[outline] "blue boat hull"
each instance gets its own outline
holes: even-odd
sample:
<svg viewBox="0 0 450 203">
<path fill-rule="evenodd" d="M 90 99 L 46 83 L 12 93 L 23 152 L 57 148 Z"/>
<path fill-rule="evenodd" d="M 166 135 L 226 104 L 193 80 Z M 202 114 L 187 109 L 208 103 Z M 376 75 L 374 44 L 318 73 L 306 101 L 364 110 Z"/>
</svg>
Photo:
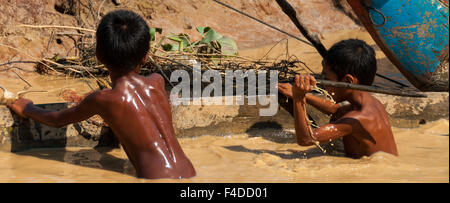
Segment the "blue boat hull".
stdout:
<svg viewBox="0 0 450 203">
<path fill-rule="evenodd" d="M 422 91 L 448 91 L 448 40 L 449 36 L 448 21 L 448 1 L 440 0 L 347 0 L 377 44 L 391 61 L 399 70 L 414 86 Z"/>
</svg>

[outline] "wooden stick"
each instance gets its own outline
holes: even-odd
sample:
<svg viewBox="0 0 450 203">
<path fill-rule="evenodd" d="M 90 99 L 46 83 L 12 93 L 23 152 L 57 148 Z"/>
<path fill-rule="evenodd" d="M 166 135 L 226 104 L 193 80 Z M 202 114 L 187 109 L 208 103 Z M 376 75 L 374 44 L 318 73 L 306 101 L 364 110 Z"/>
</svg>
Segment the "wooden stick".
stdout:
<svg viewBox="0 0 450 203">
<path fill-rule="evenodd" d="M 324 59 L 327 53 L 327 50 L 320 41 L 318 37 L 314 35 L 313 35 L 307 30 L 299 19 L 295 10 L 286 0 L 276 0 L 276 1 L 283 11 L 293 22 L 299 30 L 304 36 L 317 50 Z"/>
<path fill-rule="evenodd" d="M 44 59 L 45 58 L 41 59 L 41 60 L 24 52 L 25 51 L 22 51 L 14 47 L 0 43 L 0 46 L 2 46 L 12 49 L 29 57 L 34 59 L 35 61 L 36 59 L 36 62 L 41 64 L 47 67 L 53 71 L 57 74 L 59 74 L 59 72 L 58 72 L 54 69 L 48 65 L 42 62 L 42 61 L 46 61 L 51 63 L 55 63 L 54 62 Z M 56 65 L 58 65 L 57 62 Z"/>
<path fill-rule="evenodd" d="M 33 86 L 27 81 L 19 74 L 15 71 L 13 70 L 11 71 L 14 73 L 23 81 L 28 85 L 31 87 Z"/>
<path fill-rule="evenodd" d="M 70 29 L 74 29 L 82 31 L 90 32 L 94 33 L 97 31 L 90 29 L 78 27 L 67 26 L 53 25 L 29 25 L 23 24 L 21 25 L 17 25 L 20 27 L 37 28 L 53 28 Z"/>
<path fill-rule="evenodd" d="M 413 97 L 422 97 L 426 99 L 427 95 L 412 91 L 408 91 L 388 89 L 372 86 L 354 84 L 342 82 L 337 82 L 326 80 L 316 79 L 318 85 L 319 84 L 320 85 L 333 87 L 338 88 L 344 88 L 358 90 L 376 93 L 380 93 L 385 94 L 398 96 Z M 291 83 L 295 81 L 295 77 L 290 77 L 287 81 Z"/>
</svg>

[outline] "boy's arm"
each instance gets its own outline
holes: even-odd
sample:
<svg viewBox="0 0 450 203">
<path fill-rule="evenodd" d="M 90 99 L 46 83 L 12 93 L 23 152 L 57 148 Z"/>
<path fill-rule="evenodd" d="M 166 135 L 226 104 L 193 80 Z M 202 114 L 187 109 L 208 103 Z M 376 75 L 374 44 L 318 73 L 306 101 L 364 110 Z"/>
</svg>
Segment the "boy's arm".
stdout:
<svg viewBox="0 0 450 203">
<path fill-rule="evenodd" d="M 295 127 L 296 133 L 297 143 L 302 146 L 307 146 L 315 144 L 316 141 L 323 142 L 329 142 L 329 141 L 346 135 L 351 134 L 352 130 L 351 119 L 342 119 L 332 124 L 328 124 L 321 127 L 315 130 L 312 129 L 307 122 L 305 105 L 306 107 L 306 92 L 310 91 L 315 84 L 315 79 L 311 76 L 301 76 L 297 75 L 295 81 L 293 89 L 294 109 Z"/>
<path fill-rule="evenodd" d="M 46 125 L 59 128 L 67 125 L 71 123 L 79 122 L 87 119 L 94 115 L 98 114 L 98 91 L 84 98 L 77 106 L 59 111 L 54 111 L 44 110 L 33 105 L 32 101 L 25 99 L 19 99 L 11 103 L 7 104 L 8 107 L 19 115 L 26 118 L 30 118 Z"/>
<path fill-rule="evenodd" d="M 340 105 L 339 104 L 335 104 L 327 100 L 310 94 L 306 94 L 306 102 L 314 107 L 323 113 L 329 115 L 336 113 L 340 107 Z M 278 85 L 278 89 L 280 93 L 281 93 L 289 98 L 293 98 L 292 85 L 288 83 L 279 83 Z"/>
<path fill-rule="evenodd" d="M 332 103 L 331 101 L 315 96 L 310 94 L 306 94 L 306 102 L 320 111 L 325 114 L 330 115 L 336 113 L 340 107 L 340 105 L 338 104 Z"/>
<path fill-rule="evenodd" d="M 353 128 L 351 123 L 353 119 L 348 119 L 344 118 L 334 123 L 327 124 L 320 127 L 316 129 L 312 130 L 312 136 L 304 136 L 297 134 L 297 143 L 302 146 L 309 146 L 315 144 L 315 142 L 324 143 L 326 143 L 341 137 L 352 134 Z M 306 135 L 309 135 L 309 131 L 308 134 Z"/>
</svg>

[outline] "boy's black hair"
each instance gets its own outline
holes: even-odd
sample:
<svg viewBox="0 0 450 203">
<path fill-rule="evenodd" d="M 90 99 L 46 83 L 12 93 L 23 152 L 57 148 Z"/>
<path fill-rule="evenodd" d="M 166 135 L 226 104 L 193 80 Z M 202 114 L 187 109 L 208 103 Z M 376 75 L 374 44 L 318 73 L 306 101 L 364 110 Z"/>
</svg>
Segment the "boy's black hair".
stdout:
<svg viewBox="0 0 450 203">
<path fill-rule="evenodd" d="M 125 10 L 118 10 L 109 13 L 103 17 L 97 29 L 96 35 L 97 43 L 96 49 L 98 60 L 107 66 L 107 67 L 115 70 L 128 71 L 135 69 L 146 55 L 149 50 L 150 37 L 149 28 L 147 24 L 143 18 L 134 12 Z"/>
<path fill-rule="evenodd" d="M 343 79 L 346 74 L 354 75 L 358 80 L 359 84 L 366 85 L 372 85 L 377 71 L 377 62 L 375 56 L 375 52 L 372 47 L 371 47 L 361 40 L 355 39 L 347 39 L 349 40 L 344 40 L 337 43 L 330 48 L 325 59 L 325 61 L 337 75 L 339 80 Z"/>
</svg>

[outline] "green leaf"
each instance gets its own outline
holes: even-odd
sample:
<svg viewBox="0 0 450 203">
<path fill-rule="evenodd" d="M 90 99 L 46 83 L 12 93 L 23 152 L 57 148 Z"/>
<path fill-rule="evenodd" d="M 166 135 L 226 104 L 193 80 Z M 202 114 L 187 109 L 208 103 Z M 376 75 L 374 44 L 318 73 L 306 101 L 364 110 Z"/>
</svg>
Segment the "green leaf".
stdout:
<svg viewBox="0 0 450 203">
<path fill-rule="evenodd" d="M 186 49 L 190 49 L 191 45 L 190 43 L 190 39 L 189 35 L 185 34 L 181 34 L 177 35 L 172 34 L 168 39 L 175 41 L 179 43 L 178 48 L 180 49 L 177 51 L 184 51 Z"/>
<path fill-rule="evenodd" d="M 205 29 L 206 29 L 210 27 L 197 27 L 197 31 L 201 34 L 202 37 L 204 37 Z"/>
<path fill-rule="evenodd" d="M 54 54 L 53 58 L 53 62 L 54 60 L 55 62 L 59 60 L 59 54 Z"/>
<path fill-rule="evenodd" d="M 162 47 L 164 51 L 178 51 L 179 49 L 179 44 L 177 43 L 173 43 L 175 44 L 163 44 Z"/>
<path fill-rule="evenodd" d="M 156 40 L 156 33 L 162 34 L 162 28 L 150 28 L 150 41 L 152 42 Z"/>
<path fill-rule="evenodd" d="M 211 28 L 209 27 L 200 27 L 196 30 L 199 31 L 203 38 L 199 41 L 199 44 L 208 44 L 212 42 L 213 41 L 217 40 L 221 38 L 223 38 L 223 36 L 218 33 Z"/>
<path fill-rule="evenodd" d="M 236 56 L 238 53 L 238 49 L 237 45 L 233 39 L 228 37 L 224 37 L 218 33 L 210 27 L 197 27 L 197 31 L 201 34 L 202 38 L 199 42 L 191 43 L 189 35 L 185 34 L 180 34 L 176 35 L 171 33 L 167 38 L 177 43 L 170 43 L 161 45 L 165 51 L 173 51 L 194 52 L 195 50 L 201 53 L 217 53 L 218 50 L 222 54 L 232 56 Z M 153 30 L 152 35 L 156 34 L 157 30 Z"/>
<path fill-rule="evenodd" d="M 221 48 L 221 53 L 225 55 L 231 55 L 235 56 L 238 55 L 238 49 L 237 45 L 233 39 L 228 37 L 224 37 L 222 38 L 217 40 Z"/>
</svg>

